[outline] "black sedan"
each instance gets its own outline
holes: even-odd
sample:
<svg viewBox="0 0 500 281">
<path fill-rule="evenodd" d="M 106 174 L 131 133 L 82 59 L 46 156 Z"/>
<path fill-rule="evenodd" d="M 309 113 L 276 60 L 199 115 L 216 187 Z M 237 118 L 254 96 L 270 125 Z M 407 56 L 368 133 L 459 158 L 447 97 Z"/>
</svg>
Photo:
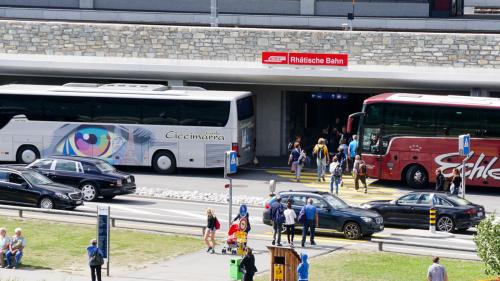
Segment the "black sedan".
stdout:
<svg viewBox="0 0 500 281">
<path fill-rule="evenodd" d="M 73 209 L 83 204 L 82 197 L 82 193 L 78 190 L 71 187 L 56 183 L 37 172 L 23 167 L 0 167 L 0 203 L 38 207 L 46 209 L 51 209 L 55 208 L 62 209 Z"/>
<path fill-rule="evenodd" d="M 121 195 L 135 193 L 136 189 L 135 178 L 131 175 L 119 171 L 105 161 L 98 159 L 83 157 L 56 156 L 37 160 L 27 167 L 38 171 L 56 182 L 72 186 L 82 190 L 84 201 L 95 201 L 100 196 L 108 200 L 113 198 L 117 195 Z"/>
<path fill-rule="evenodd" d="M 423 192 L 412 192 L 392 201 L 387 200 L 373 201 L 362 204 L 361 207 L 370 210 L 376 211 L 382 215 L 386 225 L 396 225 L 420 228 L 429 228 L 429 211 L 433 205 L 437 212 L 436 230 L 440 231 L 451 232 L 457 229 L 463 231 L 475 226 L 485 217 L 485 211 L 484 207 L 470 202 L 460 197 L 443 193 Z"/>
<path fill-rule="evenodd" d="M 335 230 L 343 233 L 346 238 L 351 239 L 359 239 L 365 236 L 371 236 L 373 233 L 382 231 L 384 228 L 383 219 L 378 213 L 371 211 L 353 207 L 350 206 L 339 198 L 327 192 L 313 192 L 307 191 L 303 192 L 297 191 L 290 191 L 286 192 L 280 192 L 279 195 L 282 199 L 281 203 L 285 206 L 288 201 L 292 201 L 292 206 L 298 217 L 299 212 L 306 203 L 309 198 L 313 198 L 313 205 L 317 207 L 319 218 L 319 228 L 324 229 Z M 265 210 L 263 214 L 263 222 L 268 225 L 271 225 L 270 212 L 270 206 L 277 199 L 274 197 L 265 203 Z"/>
</svg>

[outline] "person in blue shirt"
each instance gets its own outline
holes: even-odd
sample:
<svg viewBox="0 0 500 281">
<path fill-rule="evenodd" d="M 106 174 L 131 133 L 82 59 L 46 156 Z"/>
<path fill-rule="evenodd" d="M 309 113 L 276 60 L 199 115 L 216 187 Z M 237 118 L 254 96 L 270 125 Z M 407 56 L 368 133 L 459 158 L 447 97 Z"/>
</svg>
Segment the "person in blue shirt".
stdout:
<svg viewBox="0 0 500 281">
<path fill-rule="evenodd" d="M 357 148 L 358 146 L 357 135 L 353 135 L 352 137 L 352 141 L 349 143 L 348 148 L 348 155 L 347 153 L 348 161 L 348 166 L 349 172 L 352 172 L 353 168 L 353 165 L 356 154 Z"/>
<path fill-rule="evenodd" d="M 103 252 L 97 246 L 97 240 L 93 239 L 92 241 L 91 239 L 91 245 L 87 247 L 87 253 L 89 260 L 89 264 L 91 271 L 91 277 L 92 281 L 96 281 L 96 277 L 97 277 L 97 281 L 101 281 L 101 270 L 103 262 Z M 93 258 L 97 255 L 101 256 L 100 257 L 100 262 L 99 259 Z"/>
<path fill-rule="evenodd" d="M 308 204 L 304 207 L 305 215 L 305 219 L 302 232 L 302 241 L 301 246 L 305 248 L 305 242 L 308 230 L 310 230 L 310 244 L 312 245 L 316 245 L 315 241 L 314 240 L 315 233 L 315 229 L 319 224 L 319 220 L 318 213 L 316 208 L 313 204 L 313 200 L 314 199 L 310 198 L 307 200 Z"/>
<path fill-rule="evenodd" d="M 306 254 L 301 254 L 301 262 L 298 266 L 297 269 L 298 277 L 298 281 L 308 281 L 309 264 L 307 263 L 308 255 Z"/>
<path fill-rule="evenodd" d="M 281 234 L 283 223 L 285 222 L 284 211 L 284 207 L 281 203 L 282 198 L 278 195 L 277 197 L 276 195 L 276 200 L 271 204 L 270 211 L 271 220 L 273 227 L 274 232 L 273 233 L 273 238 L 272 245 L 282 246 L 281 241 Z"/>
</svg>

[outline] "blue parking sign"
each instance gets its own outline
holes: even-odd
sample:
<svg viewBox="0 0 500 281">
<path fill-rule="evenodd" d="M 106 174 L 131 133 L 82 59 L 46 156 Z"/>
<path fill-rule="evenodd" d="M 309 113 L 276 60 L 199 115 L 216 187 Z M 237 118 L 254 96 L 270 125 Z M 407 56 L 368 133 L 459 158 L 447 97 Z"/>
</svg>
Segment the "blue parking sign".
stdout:
<svg viewBox="0 0 500 281">
<path fill-rule="evenodd" d="M 226 163 L 226 174 L 233 174 L 237 172 L 237 153 L 234 151 L 227 151 L 225 155 L 226 159 L 225 161 Z"/>
<path fill-rule="evenodd" d="M 468 156 L 470 152 L 470 135 L 468 134 L 464 134 L 466 135 L 460 135 L 459 138 L 459 152 L 460 156 Z"/>
</svg>

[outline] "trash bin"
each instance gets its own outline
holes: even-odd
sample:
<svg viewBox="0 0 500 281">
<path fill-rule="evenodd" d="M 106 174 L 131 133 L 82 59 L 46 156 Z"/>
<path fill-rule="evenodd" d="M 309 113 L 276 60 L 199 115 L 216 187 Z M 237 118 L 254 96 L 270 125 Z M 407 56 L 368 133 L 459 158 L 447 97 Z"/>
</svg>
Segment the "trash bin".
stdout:
<svg viewBox="0 0 500 281">
<path fill-rule="evenodd" d="M 242 280 L 243 278 L 243 274 L 240 270 L 241 258 L 232 258 L 230 261 L 230 279 L 233 280 Z"/>
</svg>

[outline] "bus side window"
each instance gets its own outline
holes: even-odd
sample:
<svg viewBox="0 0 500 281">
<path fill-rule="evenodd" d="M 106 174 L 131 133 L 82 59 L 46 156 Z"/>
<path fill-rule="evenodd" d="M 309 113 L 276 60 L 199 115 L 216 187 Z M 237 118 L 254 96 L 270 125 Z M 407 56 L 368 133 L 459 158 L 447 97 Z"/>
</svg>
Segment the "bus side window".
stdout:
<svg viewBox="0 0 500 281">
<path fill-rule="evenodd" d="M 498 110 L 485 110 L 482 114 L 483 118 L 482 122 L 480 123 L 484 125 L 484 126 L 482 130 L 482 135 L 486 137 L 500 137 L 500 111 Z"/>
</svg>

